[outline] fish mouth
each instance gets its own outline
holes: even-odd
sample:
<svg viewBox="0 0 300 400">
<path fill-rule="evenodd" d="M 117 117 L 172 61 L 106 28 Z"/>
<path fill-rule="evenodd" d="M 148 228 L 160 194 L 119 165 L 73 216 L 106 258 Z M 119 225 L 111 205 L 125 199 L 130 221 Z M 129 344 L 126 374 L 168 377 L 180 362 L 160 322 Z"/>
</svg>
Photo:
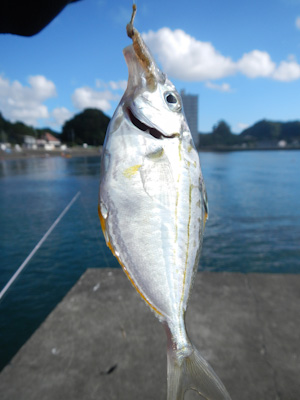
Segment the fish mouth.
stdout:
<svg viewBox="0 0 300 400">
<path fill-rule="evenodd" d="M 129 107 L 127 109 L 127 113 L 132 124 L 141 131 L 149 133 L 153 138 L 159 139 L 168 138 L 166 139 L 177 137 L 179 133 L 175 133 L 169 136 L 165 135 L 161 132 L 155 128 L 147 125 L 141 121 L 137 118 Z"/>
</svg>

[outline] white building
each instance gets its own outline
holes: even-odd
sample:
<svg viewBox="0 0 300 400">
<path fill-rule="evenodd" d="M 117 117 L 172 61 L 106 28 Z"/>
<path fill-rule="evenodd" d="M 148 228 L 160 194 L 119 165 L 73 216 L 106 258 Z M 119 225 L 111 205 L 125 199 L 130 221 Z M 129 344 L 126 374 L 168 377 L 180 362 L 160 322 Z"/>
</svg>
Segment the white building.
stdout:
<svg viewBox="0 0 300 400">
<path fill-rule="evenodd" d="M 33 150 L 37 149 L 37 147 L 36 138 L 32 136 L 28 135 L 25 135 L 23 140 L 24 146 L 27 149 L 33 149 Z"/>
<path fill-rule="evenodd" d="M 184 112 L 191 132 L 195 146 L 197 147 L 199 144 L 198 122 L 198 95 L 194 95 L 188 94 L 185 93 L 185 90 L 181 90 L 181 92 L 180 92 L 183 103 Z"/>
</svg>

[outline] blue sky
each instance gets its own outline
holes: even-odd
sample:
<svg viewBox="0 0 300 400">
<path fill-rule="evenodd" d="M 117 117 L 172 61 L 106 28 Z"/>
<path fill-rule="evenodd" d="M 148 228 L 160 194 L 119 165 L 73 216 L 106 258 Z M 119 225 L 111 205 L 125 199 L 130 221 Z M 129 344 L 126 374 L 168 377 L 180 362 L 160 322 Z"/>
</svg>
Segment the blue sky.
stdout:
<svg viewBox="0 0 300 400">
<path fill-rule="evenodd" d="M 199 94 L 199 131 L 208 133 L 221 118 L 228 122 L 234 132 L 239 132 L 244 128 L 264 118 L 277 121 L 300 120 L 300 0 L 254 0 L 248 3 L 237 0 L 203 0 L 179 1 L 137 0 L 137 14 L 135 26 L 141 32 L 162 69 L 174 83 L 178 90 L 185 89 L 187 93 Z M 126 34 L 126 23 L 130 20 L 132 0 L 82 0 L 68 6 L 41 33 L 29 38 L 6 34 L 0 35 L 0 110 L 4 117 L 12 121 L 20 120 L 35 127 L 50 126 L 58 132 L 65 120 L 87 107 L 97 107 L 111 117 L 126 86 L 127 70 L 122 49 L 131 43 Z"/>
</svg>

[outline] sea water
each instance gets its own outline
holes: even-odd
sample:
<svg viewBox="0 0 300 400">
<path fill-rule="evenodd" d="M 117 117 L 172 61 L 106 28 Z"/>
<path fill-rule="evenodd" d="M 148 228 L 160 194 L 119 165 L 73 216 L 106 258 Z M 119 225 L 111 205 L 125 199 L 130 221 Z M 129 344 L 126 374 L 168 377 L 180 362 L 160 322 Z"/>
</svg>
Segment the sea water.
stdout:
<svg viewBox="0 0 300 400">
<path fill-rule="evenodd" d="M 97 214 L 100 162 L 100 157 L 83 157 L 73 158 L 49 157 L 0 161 L 0 291 L 77 192 L 82 193 L 32 259 L 0 303 L 0 369 L 5 365 L 75 283 L 87 268 L 120 267 L 105 244 Z M 272 273 L 300 273 L 300 151 L 246 151 L 222 153 L 200 153 L 201 163 L 206 184 L 209 202 L 209 219 L 206 226 L 199 270 Z"/>
</svg>

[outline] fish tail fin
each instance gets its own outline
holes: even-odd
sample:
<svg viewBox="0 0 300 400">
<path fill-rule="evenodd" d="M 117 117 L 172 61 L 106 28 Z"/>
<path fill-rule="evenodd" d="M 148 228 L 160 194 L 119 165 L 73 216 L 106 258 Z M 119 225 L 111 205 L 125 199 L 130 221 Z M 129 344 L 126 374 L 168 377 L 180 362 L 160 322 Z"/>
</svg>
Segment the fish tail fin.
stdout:
<svg viewBox="0 0 300 400">
<path fill-rule="evenodd" d="M 231 398 L 224 386 L 211 367 L 204 359 L 199 352 L 194 346 L 190 345 L 189 354 L 185 355 L 169 346 L 168 347 L 168 363 L 167 367 L 168 385 L 168 393 L 167 400 L 184 400 L 185 392 L 192 390 L 199 394 L 199 399 L 212 400 L 231 400 Z"/>
</svg>

